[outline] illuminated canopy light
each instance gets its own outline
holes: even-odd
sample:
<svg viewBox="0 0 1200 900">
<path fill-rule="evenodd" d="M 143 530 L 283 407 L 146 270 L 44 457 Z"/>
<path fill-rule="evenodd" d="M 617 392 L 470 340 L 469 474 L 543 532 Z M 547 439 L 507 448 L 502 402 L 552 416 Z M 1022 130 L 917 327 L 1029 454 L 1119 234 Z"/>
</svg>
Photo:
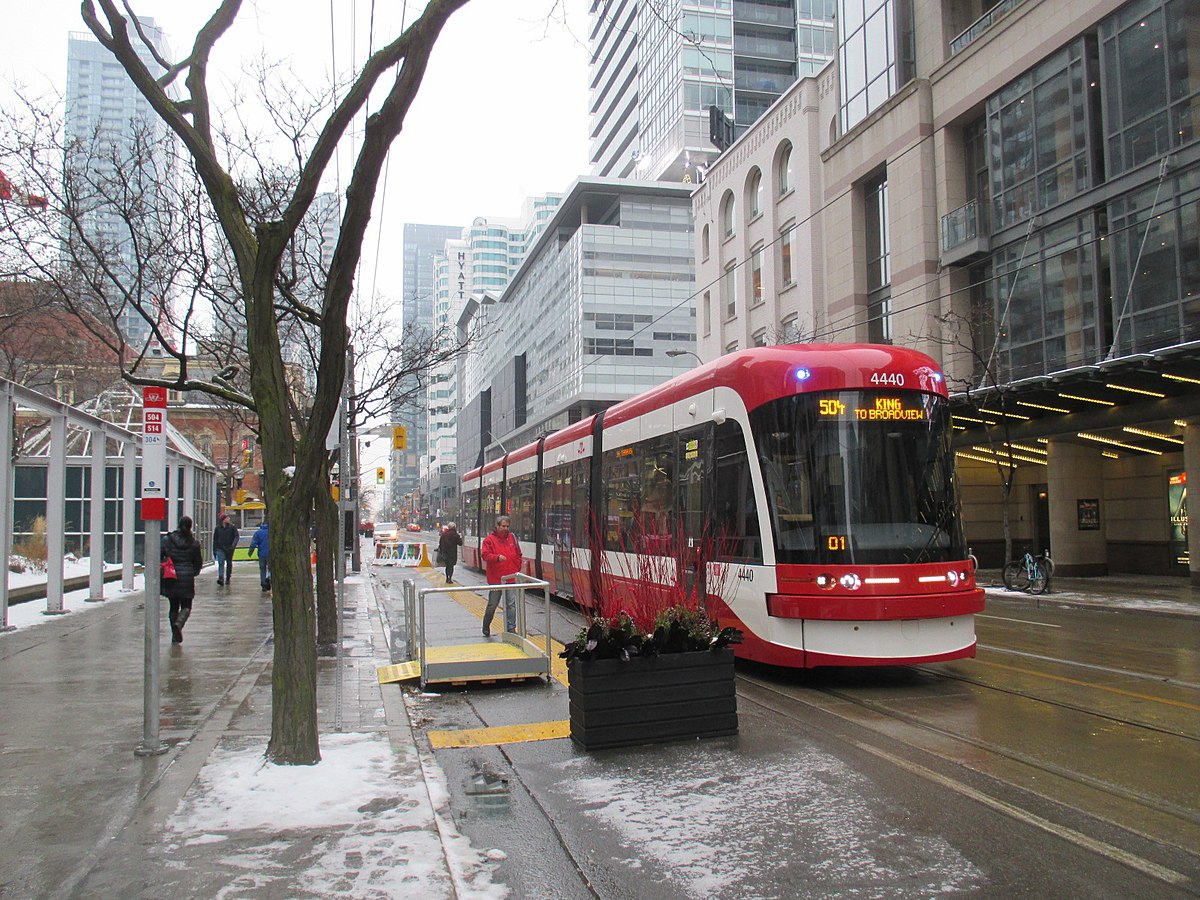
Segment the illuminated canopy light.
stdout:
<svg viewBox="0 0 1200 900">
<path fill-rule="evenodd" d="M 1144 448 L 1134 445 L 1088 433 L 1077 433 L 1077 437 L 1083 439 L 1114 446 L 1124 449 L 1158 456 L 1162 455 L 1162 451 Z"/>
<path fill-rule="evenodd" d="M 1029 417 L 1017 414 L 994 410 L 987 408 L 981 408 L 981 412 L 993 415 L 1004 416 L 1017 419 L 1023 421 L 1029 421 Z"/>
<path fill-rule="evenodd" d="M 1048 455 L 1049 452 L 1039 447 L 1030 447 L 1014 443 L 1008 445 L 1014 449 L 1029 453 L 1041 454 L 1042 455 Z"/>
<path fill-rule="evenodd" d="M 987 454 L 993 454 L 998 458 L 1002 460 L 1016 459 L 1016 460 L 1043 465 L 1048 465 L 1048 461 L 1038 458 L 1025 456 L 1013 453 L 1009 450 L 999 451 L 995 451 L 987 447 L 981 446 L 974 446 L 970 449 L 977 452 Z"/>
<path fill-rule="evenodd" d="M 989 424 L 981 419 L 960 415 L 955 415 L 951 418 L 961 421 L 966 421 L 975 423 L 980 424 Z"/>
<path fill-rule="evenodd" d="M 1165 379 L 1192 384 L 1200 385 L 1200 379 L 1164 373 L 1161 373 L 1161 377 Z"/>
<path fill-rule="evenodd" d="M 1165 398 L 1165 394 L 1157 392 L 1115 384 L 1107 383 L 1105 387 L 1112 389 L 1140 395 L 1149 396 L 1161 399 Z"/>
<path fill-rule="evenodd" d="M 1113 451 L 1105 450 L 1102 452 L 1102 456 L 1107 458 L 1116 459 L 1120 459 L 1119 454 Z"/>
<path fill-rule="evenodd" d="M 1188 423 L 1184 420 L 1176 419 L 1173 420 L 1173 424 L 1181 428 L 1186 428 Z"/>
<path fill-rule="evenodd" d="M 997 464 L 1013 468 L 1017 467 L 1016 463 L 1010 460 L 994 457 L 986 457 L 961 451 L 956 451 L 956 458 L 962 458 L 989 464 Z"/>
<path fill-rule="evenodd" d="M 1055 407 L 1024 401 L 1017 401 L 1017 405 L 1065 414 L 1069 414 L 1071 411 L 1067 409 Z"/>
<path fill-rule="evenodd" d="M 1177 437 L 1126 425 L 1123 429 L 1126 432 L 1171 443 L 1178 445 L 1183 445 L 1184 441 Z"/>
<path fill-rule="evenodd" d="M 1061 392 L 1057 395 L 1065 399 L 1072 399 L 1099 405 L 1110 406 L 1116 405 L 1113 401 L 1104 400 L 1065 393 Z"/>
</svg>

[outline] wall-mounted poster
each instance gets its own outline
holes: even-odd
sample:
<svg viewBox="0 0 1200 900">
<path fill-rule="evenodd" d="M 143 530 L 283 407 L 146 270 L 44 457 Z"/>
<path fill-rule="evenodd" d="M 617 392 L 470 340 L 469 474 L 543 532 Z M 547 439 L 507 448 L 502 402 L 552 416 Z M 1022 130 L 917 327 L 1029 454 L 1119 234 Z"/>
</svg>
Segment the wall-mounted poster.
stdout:
<svg viewBox="0 0 1200 900">
<path fill-rule="evenodd" d="M 1099 499 L 1077 499 L 1077 511 L 1078 531 L 1092 531 L 1100 529 L 1099 505 Z"/>
</svg>

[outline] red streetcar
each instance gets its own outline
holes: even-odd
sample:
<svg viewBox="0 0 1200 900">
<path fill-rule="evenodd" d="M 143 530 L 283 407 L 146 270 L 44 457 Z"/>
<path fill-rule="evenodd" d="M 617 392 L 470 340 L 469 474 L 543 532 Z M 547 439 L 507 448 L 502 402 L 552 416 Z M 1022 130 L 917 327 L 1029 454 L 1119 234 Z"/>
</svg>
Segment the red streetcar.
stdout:
<svg viewBox="0 0 1200 900">
<path fill-rule="evenodd" d="M 729 354 L 465 474 L 462 485 L 465 565 L 480 569 L 479 544 L 503 509 L 521 543 L 528 573 L 551 582 L 554 592 L 588 606 L 600 571 L 619 576 L 680 567 L 679 578 L 700 579 L 723 625 L 736 625 L 746 633 L 737 655 L 762 662 L 793 667 L 908 664 L 975 656 L 974 615 L 984 606 L 963 538 L 952 452 L 949 404 L 941 370 L 931 358 L 913 350 L 875 345 L 796 345 L 758 348 Z M 644 566 L 656 554 L 672 558 L 667 566 Z"/>
</svg>

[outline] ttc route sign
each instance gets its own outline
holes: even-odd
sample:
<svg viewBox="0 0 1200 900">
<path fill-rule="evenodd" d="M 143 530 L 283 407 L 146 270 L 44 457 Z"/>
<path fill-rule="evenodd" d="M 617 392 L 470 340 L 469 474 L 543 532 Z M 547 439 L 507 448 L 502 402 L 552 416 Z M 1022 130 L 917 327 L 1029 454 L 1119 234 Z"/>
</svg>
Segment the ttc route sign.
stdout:
<svg viewBox="0 0 1200 900">
<path fill-rule="evenodd" d="M 166 434 L 167 414 L 166 409 L 167 389 L 160 387 L 143 387 L 143 441 L 141 503 L 141 519 L 165 521 L 167 509 L 166 486 Z"/>
</svg>

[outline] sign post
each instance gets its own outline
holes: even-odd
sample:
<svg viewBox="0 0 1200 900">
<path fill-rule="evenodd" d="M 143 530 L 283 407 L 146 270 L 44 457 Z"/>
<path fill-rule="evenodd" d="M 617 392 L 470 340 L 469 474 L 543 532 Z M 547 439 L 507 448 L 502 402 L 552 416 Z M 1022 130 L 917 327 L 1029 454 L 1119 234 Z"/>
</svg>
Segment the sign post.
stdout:
<svg viewBox="0 0 1200 900">
<path fill-rule="evenodd" d="M 143 442 L 141 492 L 141 517 L 145 523 L 144 572 L 144 675 L 143 740 L 133 752 L 138 756 L 150 756 L 165 753 L 168 748 L 159 738 L 160 705 L 159 654 L 160 609 L 159 605 L 160 583 L 161 528 L 167 512 L 166 481 L 166 389 L 159 387 L 143 387 Z"/>
</svg>

